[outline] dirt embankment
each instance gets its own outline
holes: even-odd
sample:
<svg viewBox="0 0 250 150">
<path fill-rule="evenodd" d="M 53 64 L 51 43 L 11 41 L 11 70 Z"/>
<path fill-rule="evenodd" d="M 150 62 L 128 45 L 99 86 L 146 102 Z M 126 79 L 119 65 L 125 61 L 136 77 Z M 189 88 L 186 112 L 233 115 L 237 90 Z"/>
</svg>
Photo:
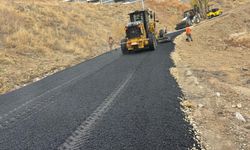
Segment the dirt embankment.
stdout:
<svg viewBox="0 0 250 150">
<path fill-rule="evenodd" d="M 171 55 L 177 67 L 171 69 L 172 73 L 176 78 L 185 95 L 183 105 L 188 117 L 199 132 L 198 136 L 201 140 L 203 145 L 206 149 L 217 150 L 223 150 L 250 149 L 250 93 L 250 7 L 250 3 L 244 5 L 225 13 L 223 16 L 206 21 L 199 25 L 193 28 L 193 42 L 186 42 L 184 34 L 176 39 L 176 51 Z"/>
</svg>

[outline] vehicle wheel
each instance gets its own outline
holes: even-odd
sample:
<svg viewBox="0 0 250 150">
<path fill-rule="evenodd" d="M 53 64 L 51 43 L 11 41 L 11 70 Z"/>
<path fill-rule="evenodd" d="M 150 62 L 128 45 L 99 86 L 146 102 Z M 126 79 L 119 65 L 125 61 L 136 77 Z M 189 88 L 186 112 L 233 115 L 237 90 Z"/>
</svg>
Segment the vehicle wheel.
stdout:
<svg viewBox="0 0 250 150">
<path fill-rule="evenodd" d="M 197 17 L 195 21 L 196 24 L 199 24 L 200 22 L 200 18 Z"/>
<path fill-rule="evenodd" d="M 159 32 L 159 37 L 162 38 L 163 38 L 164 34 L 164 30 L 162 28 Z"/>
<path fill-rule="evenodd" d="M 128 54 L 129 52 L 127 46 L 127 39 L 122 39 L 121 42 L 121 50 L 123 54 Z"/>
<path fill-rule="evenodd" d="M 193 24 L 191 20 L 189 18 L 184 26 L 185 26 L 184 29 L 186 26 L 187 23 L 189 25 L 187 26 L 192 26 Z"/>
<path fill-rule="evenodd" d="M 200 14 L 197 14 L 196 23 L 197 24 L 199 24 L 201 22 L 201 18 Z"/>
<path fill-rule="evenodd" d="M 168 35 L 167 40 L 167 42 L 172 42 L 171 36 L 170 38 Z"/>
<path fill-rule="evenodd" d="M 149 50 L 154 51 L 155 50 L 157 46 L 157 42 L 155 36 L 152 34 L 150 34 L 149 37 Z"/>
</svg>

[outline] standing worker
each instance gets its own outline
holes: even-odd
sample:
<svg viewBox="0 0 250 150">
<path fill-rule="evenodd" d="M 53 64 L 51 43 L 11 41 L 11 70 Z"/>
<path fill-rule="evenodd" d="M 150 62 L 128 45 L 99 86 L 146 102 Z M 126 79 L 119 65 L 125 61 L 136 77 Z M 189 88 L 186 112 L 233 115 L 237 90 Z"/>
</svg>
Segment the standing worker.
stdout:
<svg viewBox="0 0 250 150">
<path fill-rule="evenodd" d="M 108 42 L 110 50 L 113 50 L 114 43 L 114 39 L 110 36 L 109 35 Z"/>
<path fill-rule="evenodd" d="M 164 33 L 167 34 L 168 30 L 167 32 L 167 27 L 168 26 L 164 27 Z"/>
<path fill-rule="evenodd" d="M 186 41 L 191 42 L 189 41 L 193 41 L 191 33 L 191 29 L 187 24 L 186 29 L 186 34 L 187 38 Z"/>
</svg>

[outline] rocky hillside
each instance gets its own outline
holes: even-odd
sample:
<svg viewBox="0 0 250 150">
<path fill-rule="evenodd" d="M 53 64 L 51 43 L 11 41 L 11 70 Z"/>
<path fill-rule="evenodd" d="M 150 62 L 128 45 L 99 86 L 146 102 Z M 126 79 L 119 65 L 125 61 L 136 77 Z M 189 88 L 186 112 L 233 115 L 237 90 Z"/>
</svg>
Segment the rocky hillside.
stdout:
<svg viewBox="0 0 250 150">
<path fill-rule="evenodd" d="M 250 45 L 250 3 L 244 5 L 238 6 L 219 17 L 206 21 L 199 25 L 193 28 L 193 42 L 186 42 L 184 34 L 175 41 L 177 45 L 176 50 L 172 55 L 175 62 L 176 66 L 172 71 L 183 91 L 185 95 L 184 101 L 185 111 L 192 122 L 199 132 L 198 136 L 207 150 L 221 150 L 250 149 L 250 138 L 249 134 L 250 130 L 250 113 L 249 109 L 250 105 Z"/>
</svg>

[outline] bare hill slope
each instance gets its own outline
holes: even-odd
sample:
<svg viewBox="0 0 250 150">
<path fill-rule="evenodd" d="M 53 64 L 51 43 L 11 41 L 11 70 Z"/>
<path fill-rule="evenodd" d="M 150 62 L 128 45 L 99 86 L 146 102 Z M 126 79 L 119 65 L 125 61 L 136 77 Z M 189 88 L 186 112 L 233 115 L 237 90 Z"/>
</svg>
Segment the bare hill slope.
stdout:
<svg viewBox="0 0 250 150">
<path fill-rule="evenodd" d="M 189 43 L 185 41 L 185 34 L 176 39 L 177 46 L 176 50 L 173 54 L 173 58 L 177 66 L 171 70 L 177 79 L 185 94 L 185 99 L 184 106 L 186 106 L 186 111 L 189 117 L 197 127 L 204 146 L 208 149 L 225 150 L 246 149 L 250 149 L 250 138 L 249 134 L 250 130 L 250 111 L 249 109 L 250 91 L 250 20 L 250 3 L 240 6 L 226 13 L 222 16 L 205 22 L 193 28 L 193 34 L 194 42 Z"/>
</svg>

